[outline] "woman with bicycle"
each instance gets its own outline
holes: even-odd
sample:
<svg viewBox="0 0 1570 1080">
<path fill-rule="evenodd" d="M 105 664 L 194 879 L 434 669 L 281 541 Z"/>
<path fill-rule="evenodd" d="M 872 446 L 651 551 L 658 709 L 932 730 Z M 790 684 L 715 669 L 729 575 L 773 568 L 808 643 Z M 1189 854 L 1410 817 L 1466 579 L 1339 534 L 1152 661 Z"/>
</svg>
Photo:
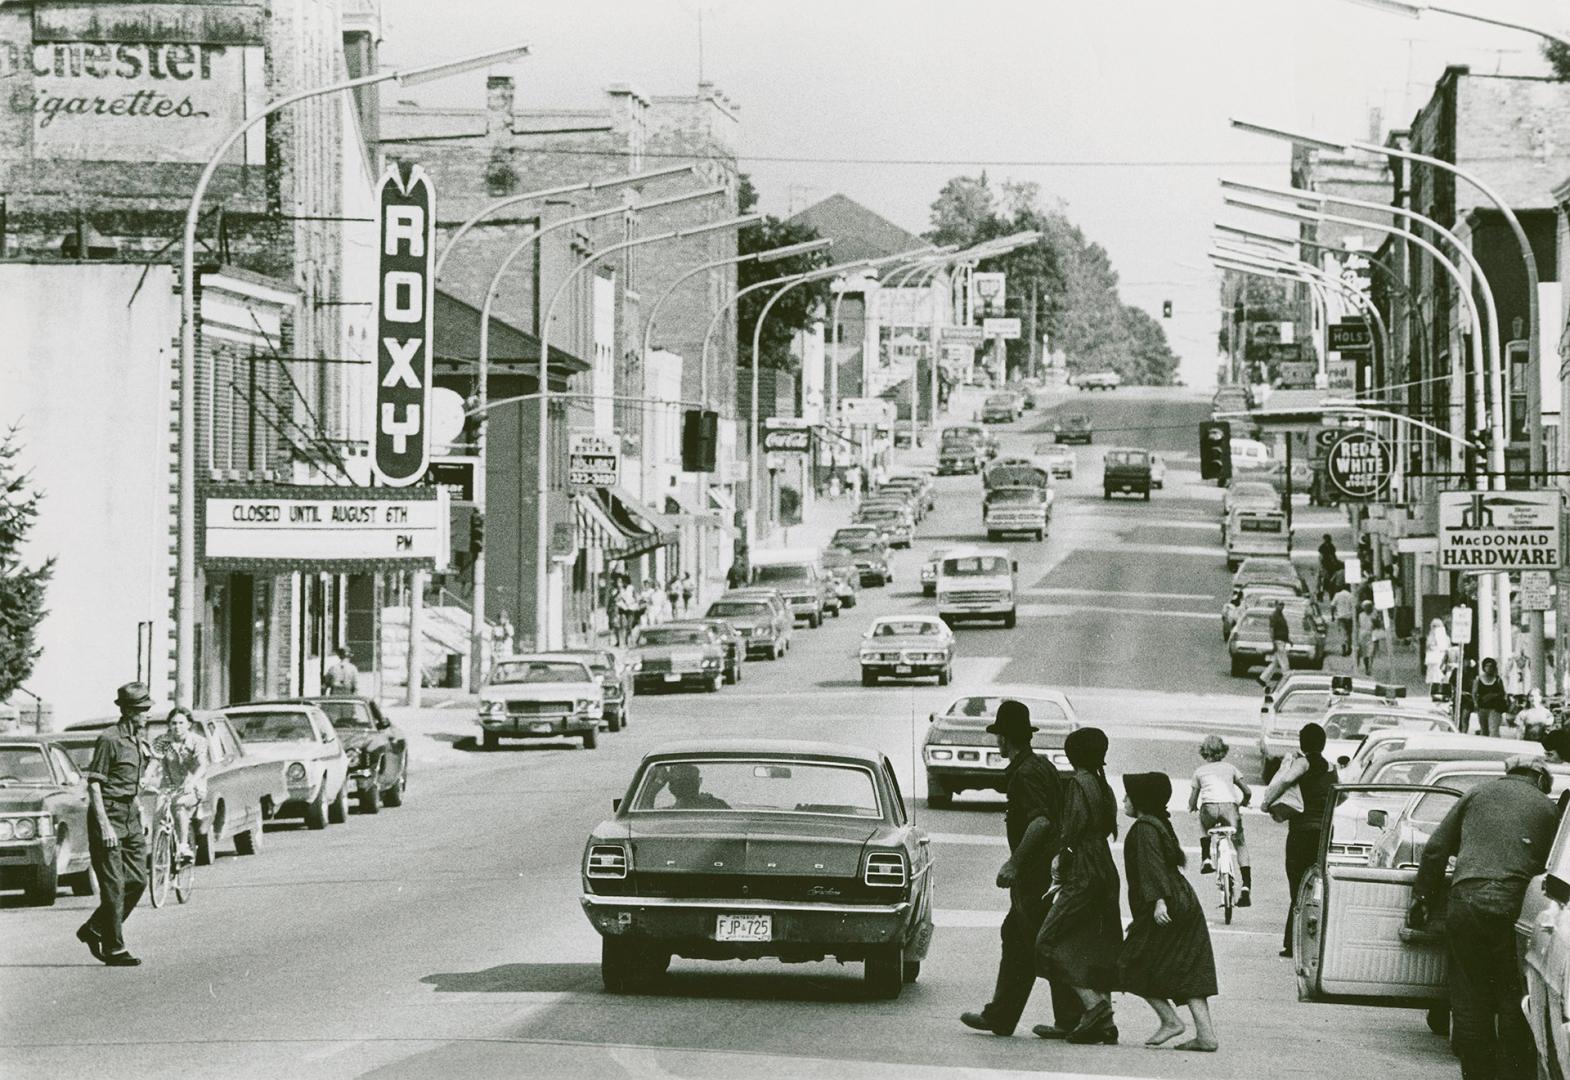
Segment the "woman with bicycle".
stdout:
<svg viewBox="0 0 1570 1080">
<path fill-rule="evenodd" d="M 160 773 L 160 800 L 168 799 L 175 821 L 178 862 L 191 862 L 194 857 L 190 845 L 192 818 L 205 796 L 205 777 L 207 769 L 207 750 L 205 740 L 192 729 L 192 713 L 183 706 L 177 706 L 169 713 L 166 733 L 154 741 L 153 749 Z"/>
<path fill-rule="evenodd" d="M 1223 760 L 1229 752 L 1228 744 L 1218 736 L 1209 735 L 1203 741 L 1198 751 L 1206 763 L 1195 770 L 1191 783 L 1189 811 L 1200 813 L 1202 874 L 1215 873 L 1217 860 L 1212 859 L 1212 831 L 1218 828 L 1232 828 L 1230 842 L 1241 878 L 1241 888 L 1236 902 L 1238 907 L 1251 907 L 1251 868 L 1239 805 L 1247 806 L 1251 799 L 1251 791 L 1236 766 Z"/>
</svg>

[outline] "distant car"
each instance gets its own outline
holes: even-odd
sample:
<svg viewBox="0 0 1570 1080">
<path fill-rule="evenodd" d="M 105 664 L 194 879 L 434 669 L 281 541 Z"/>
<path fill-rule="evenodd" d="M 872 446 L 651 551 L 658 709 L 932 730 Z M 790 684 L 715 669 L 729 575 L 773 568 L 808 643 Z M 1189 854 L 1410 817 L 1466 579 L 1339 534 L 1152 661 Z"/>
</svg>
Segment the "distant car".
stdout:
<svg viewBox="0 0 1570 1080">
<path fill-rule="evenodd" d="M 1104 371 L 1100 372 L 1081 373 L 1074 378 L 1074 383 L 1079 389 L 1087 391 L 1094 391 L 1098 390 L 1109 391 L 1115 390 L 1121 385 L 1122 379 L 1118 373 L 1113 371 Z"/>
<path fill-rule="evenodd" d="M 1034 453 L 1040 464 L 1049 471 L 1054 478 L 1074 478 L 1076 467 L 1076 453 L 1065 446 L 1054 443 L 1048 444 L 1039 444 L 1035 449 Z"/>
<path fill-rule="evenodd" d="M 1268 662 L 1274 649 L 1269 622 L 1274 608 L 1255 608 L 1247 610 L 1238 619 L 1228 640 L 1231 675 L 1244 676 L 1251 668 Z M 1294 598 L 1286 602 L 1284 612 L 1288 622 L 1290 637 L 1288 652 L 1292 666 L 1322 669 L 1325 656 L 1325 624 L 1310 601 L 1302 598 Z"/>
<path fill-rule="evenodd" d="M 952 680 L 955 643 L 953 632 L 940 618 L 933 616 L 886 616 L 875 620 L 862 639 L 858 652 L 862 686 L 873 686 L 883 677 L 906 679 L 935 676 L 939 686 L 946 686 Z"/>
<path fill-rule="evenodd" d="M 1053 423 L 1053 432 L 1058 443 L 1092 444 L 1093 439 L 1092 425 L 1088 415 L 1080 413 L 1071 413 L 1063 416 Z"/>
<path fill-rule="evenodd" d="M 1541 1068 L 1548 1066 L 1547 1076 L 1562 1080 L 1566 1071 L 1563 1063 L 1570 1062 L 1570 810 L 1570 798 L 1560 796 L 1558 830 L 1551 845 L 1545 871 L 1529 884 L 1520 916 L 1516 922 L 1518 949 L 1527 990 L 1522 1006 L 1533 1035 Z M 1552 1070 L 1553 1063 L 1560 1063 L 1557 1076 Z"/>
<path fill-rule="evenodd" d="M 283 763 L 287 800 L 274 810 L 274 817 L 302 817 L 308 829 L 324 829 L 328 823 L 341 824 L 347 820 L 350 785 L 349 760 L 342 740 L 326 714 L 314 704 L 302 703 L 273 705 L 253 704 L 226 707 L 222 710 L 248 754 Z"/>
<path fill-rule="evenodd" d="M 1152 452 L 1149 456 L 1150 461 L 1151 481 L 1152 488 L 1159 490 L 1164 489 L 1167 469 L 1166 464 L 1159 454 Z"/>
<path fill-rule="evenodd" d="M 861 579 L 861 570 L 855 555 L 845 550 L 831 547 L 824 551 L 820 561 L 824 569 L 830 573 L 833 579 L 834 594 L 842 610 L 856 607 L 859 601 L 858 587 Z"/>
<path fill-rule="evenodd" d="M 1010 394 L 994 394 L 985 399 L 982 407 L 981 418 L 984 423 L 1011 423 L 1019 416 L 1016 399 Z"/>
<path fill-rule="evenodd" d="M 922 751 L 927 779 L 927 800 L 929 807 L 946 807 L 954 794 L 967 790 L 1006 791 L 1008 761 L 997 749 L 996 738 L 984 730 L 995 718 L 998 706 L 1005 699 L 1019 700 L 1029 708 L 1031 721 L 1037 730 L 1032 737 L 1032 749 L 1064 769 L 1071 768 L 1063 752 L 1065 736 L 1079 725 L 1077 714 L 1065 694 L 1055 690 L 1031 688 L 1018 694 L 967 695 L 954 700 L 943 713 L 931 713 Z"/>
<path fill-rule="evenodd" d="M 46 735 L 0 735 L 0 888 L 23 890 L 28 905 L 53 906 L 62 883 L 76 896 L 90 896 L 93 891 L 87 828 L 88 800 L 86 780 L 66 752 Z"/>
<path fill-rule="evenodd" d="M 646 693 L 656 687 L 667 688 L 695 687 L 716 693 L 725 682 L 726 650 L 724 640 L 714 627 L 700 624 L 671 623 L 646 626 L 639 629 L 628 650 L 637 693 Z"/>
<path fill-rule="evenodd" d="M 901 507 L 884 506 L 882 507 L 864 507 L 856 513 L 856 523 L 878 526 L 889 547 L 911 548 L 915 532 L 915 525 L 913 516 L 908 508 Z"/>
<path fill-rule="evenodd" d="M 378 813 L 383 804 L 392 807 L 401 806 L 407 786 L 408 748 L 406 735 L 393 725 L 373 698 L 347 695 L 331 695 L 296 699 L 282 699 L 257 704 L 314 704 L 325 713 L 340 737 L 349 760 L 349 777 L 362 813 Z"/>
<path fill-rule="evenodd" d="M 747 651 L 747 642 L 728 620 L 721 618 L 695 618 L 664 624 L 665 626 L 684 625 L 710 626 L 718 631 L 724 650 L 724 678 L 727 683 L 735 684 L 741 682 Z"/>
<path fill-rule="evenodd" d="M 931 475 L 926 472 L 900 472 L 885 479 L 881 487 L 885 489 L 905 488 L 917 492 L 927 512 L 935 507 L 935 488 Z"/>
<path fill-rule="evenodd" d="M 1292 588 L 1299 596 L 1307 596 L 1309 590 L 1296 566 L 1289 559 L 1278 557 L 1263 557 L 1255 556 L 1246 558 L 1238 567 L 1231 580 L 1231 588 L 1236 589 L 1256 584 L 1276 584 Z"/>
<path fill-rule="evenodd" d="M 1103 498 L 1110 500 L 1114 493 L 1137 494 L 1149 501 L 1154 484 L 1151 457 L 1144 449 L 1123 448 L 1108 450 L 1103 457 Z"/>
<path fill-rule="evenodd" d="M 604 709 L 604 688 L 586 660 L 547 653 L 518 654 L 496 662 L 479 695 L 479 722 L 482 747 L 486 750 L 498 750 L 501 739 L 579 739 L 585 749 L 595 749 Z"/>
<path fill-rule="evenodd" d="M 723 619 L 731 625 L 744 643 L 748 657 L 763 656 L 771 660 L 780 659 L 788 650 L 793 619 L 787 610 L 778 609 L 763 596 L 748 596 L 728 593 L 711 603 L 704 616 L 710 619 Z"/>
<path fill-rule="evenodd" d="M 554 651 L 550 654 L 585 662 L 601 684 L 603 698 L 602 729 L 615 733 L 626 727 L 630 719 L 630 700 L 634 693 L 630 669 L 625 660 L 610 649 L 597 648 L 593 649 L 571 649 Z"/>
<path fill-rule="evenodd" d="M 863 964 L 865 989 L 875 998 L 892 999 L 918 977 L 933 931 L 932 855 L 926 834 L 911 823 L 892 764 L 881 752 L 837 744 L 794 741 L 708 739 L 664 745 L 644 758 L 612 817 L 594 828 L 584 848 L 581 905 L 601 941 L 601 975 L 606 989 L 616 994 L 644 989 L 664 976 L 673 955 L 708 960 L 777 958 L 791 963 L 833 958 Z"/>
<path fill-rule="evenodd" d="M 1239 603 L 1232 603 L 1231 598 L 1223 608 L 1221 618 L 1223 642 L 1229 637 L 1236 622 L 1243 612 L 1252 608 L 1260 607 L 1268 609 L 1275 599 L 1287 599 L 1297 596 L 1296 592 L 1289 587 L 1277 584 L 1255 584 L 1244 587 Z"/>
</svg>

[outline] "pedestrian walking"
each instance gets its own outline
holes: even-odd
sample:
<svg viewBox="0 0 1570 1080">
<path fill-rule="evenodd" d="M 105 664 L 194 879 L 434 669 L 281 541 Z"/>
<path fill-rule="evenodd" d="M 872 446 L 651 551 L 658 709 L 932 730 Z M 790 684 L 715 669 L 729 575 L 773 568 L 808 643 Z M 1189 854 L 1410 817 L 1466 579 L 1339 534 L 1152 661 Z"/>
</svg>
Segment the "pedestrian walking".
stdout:
<svg viewBox="0 0 1570 1080">
<path fill-rule="evenodd" d="M 1505 675 L 1507 693 L 1516 696 L 1525 696 L 1534 685 L 1532 663 L 1527 648 L 1525 632 L 1515 634 L 1515 647 L 1507 661 Z"/>
<path fill-rule="evenodd" d="M 1343 639 L 1341 656 L 1346 657 L 1351 655 L 1353 647 L 1354 620 L 1356 613 L 1355 600 L 1349 586 L 1343 581 L 1337 582 L 1331 601 L 1331 615 L 1341 631 Z"/>
<path fill-rule="evenodd" d="M 624 578 L 614 597 L 616 644 L 621 645 L 629 645 L 638 622 L 640 610 L 640 599 L 629 581 Z"/>
<path fill-rule="evenodd" d="M 1372 676 L 1375 658 L 1378 648 L 1381 624 L 1372 602 L 1367 600 L 1362 603 L 1357 618 L 1357 649 L 1359 666 L 1365 676 Z"/>
<path fill-rule="evenodd" d="M 995 719 L 986 730 L 995 736 L 1000 753 L 1009 761 L 1005 768 L 1007 808 L 1004 822 L 1011 854 L 997 873 L 996 885 L 1009 891 L 1010 905 L 1001 930 L 1001 952 L 992 999 L 978 1012 L 964 1012 L 960 1019 L 965 1026 L 1005 1036 L 1014 1032 L 1036 981 L 1035 939 L 1048 909 L 1046 895 L 1051 884 L 1051 861 L 1058 844 L 1063 807 L 1062 780 L 1050 761 L 1032 751 L 1033 727 L 1027 705 L 1008 699 L 999 704 Z M 1054 1019 L 1059 1027 L 1068 1022 L 1055 1006 Z"/>
<path fill-rule="evenodd" d="M 513 651 L 515 631 L 506 608 L 502 608 L 499 612 L 497 621 L 494 631 L 494 638 L 497 644 L 498 655 L 503 657 L 511 655 Z"/>
<path fill-rule="evenodd" d="M 1134 820 L 1125 839 L 1125 870 L 1132 920 L 1119 958 L 1119 988 L 1142 997 L 1158 1015 L 1159 1027 L 1144 1044 L 1155 1048 L 1186 1032 L 1172 1004 L 1186 1002 L 1195 1026 L 1195 1037 L 1175 1046 L 1180 1051 L 1214 1052 L 1219 1046 L 1209 1011 L 1209 999 L 1217 994 L 1216 970 L 1210 937 L 1200 901 L 1181 870 L 1186 860 L 1170 819 L 1169 805 L 1173 791 L 1170 778 L 1160 771 L 1125 776 L 1124 814 Z"/>
<path fill-rule="evenodd" d="M 696 590 L 695 583 L 690 573 L 684 570 L 680 576 L 679 586 L 683 612 L 684 616 L 690 616 L 694 609 L 694 603 Z"/>
<path fill-rule="evenodd" d="M 1431 700 L 1448 700 L 1451 671 L 1449 667 L 1451 641 L 1443 620 L 1436 617 L 1431 622 L 1424 647 L 1425 680 L 1429 685 Z"/>
<path fill-rule="evenodd" d="M 1548 737 L 1557 720 L 1551 710 L 1546 707 L 1541 690 L 1534 687 L 1527 692 L 1527 706 L 1518 713 L 1515 721 L 1522 731 L 1522 738 L 1541 740 L 1548 749 Z"/>
<path fill-rule="evenodd" d="M 1515 928 L 1530 879 L 1543 872 L 1556 826 L 1550 774 L 1539 759 L 1518 757 L 1507 760 L 1505 776 L 1485 782 L 1460 797 L 1423 848 L 1407 923 L 1416 930 L 1427 926 L 1436 897 L 1445 889 L 1446 864 L 1455 859 L 1444 918 L 1451 1011 L 1451 1041 L 1465 1080 L 1530 1080 L 1538 1075 L 1533 1038 L 1521 1008 L 1525 988 L 1516 953 Z"/>
<path fill-rule="evenodd" d="M 1508 698 L 1504 684 L 1499 675 L 1497 660 L 1491 657 L 1482 659 L 1479 676 L 1473 682 L 1473 703 L 1479 719 L 1479 732 L 1486 736 L 1498 735 L 1503 715 L 1508 708 Z"/>
<path fill-rule="evenodd" d="M 1110 996 L 1116 984 L 1118 956 L 1122 938 L 1119 878 L 1108 840 L 1116 836 L 1118 802 L 1106 780 L 1104 767 L 1108 741 L 1104 731 L 1088 726 L 1069 733 L 1064 750 L 1075 770 L 1065 785 L 1061 843 L 1054 863 L 1053 882 L 1056 891 L 1036 940 L 1037 971 L 1049 979 L 1069 986 L 1086 1011 L 1064 1038 L 1076 1044 L 1116 1043 L 1118 1036 Z M 1054 1034 L 1038 1030 L 1036 1034 L 1049 1038 Z"/>
<path fill-rule="evenodd" d="M 678 574 L 673 573 L 667 581 L 665 592 L 672 618 L 680 617 L 683 610 L 681 603 L 681 593 L 680 578 Z"/>
<path fill-rule="evenodd" d="M 336 659 L 328 668 L 324 675 L 324 682 L 328 695 L 353 695 L 357 693 L 359 671 L 353 662 L 348 648 L 340 646 L 336 651 Z"/>
<path fill-rule="evenodd" d="M 1285 852 L 1285 869 L 1289 887 L 1289 895 L 1281 956 L 1290 958 L 1294 953 L 1293 935 L 1295 910 L 1302 878 L 1318 856 L 1322 835 L 1324 812 L 1330 789 L 1337 781 L 1337 774 L 1323 755 L 1327 741 L 1326 732 L 1319 724 L 1310 722 L 1301 728 L 1299 734 L 1299 752 L 1282 764 L 1261 800 L 1261 808 L 1278 821 L 1285 819 L 1289 824 Z"/>
<path fill-rule="evenodd" d="M 1340 558 L 1331 534 L 1326 533 L 1318 547 L 1319 571 L 1319 589 L 1320 595 L 1327 598 L 1332 595 L 1332 587 L 1342 568 Z"/>
<path fill-rule="evenodd" d="M 1276 600 L 1269 621 L 1272 645 L 1272 654 L 1259 678 L 1259 682 L 1267 688 L 1290 672 L 1290 627 L 1284 611 L 1284 601 Z"/>
<path fill-rule="evenodd" d="M 75 934 L 101 962 L 109 966 L 137 966 L 142 962 L 126 950 L 123 932 L 124 923 L 141 898 L 146 886 L 147 853 L 138 798 L 152 750 L 146 739 L 145 720 L 152 703 L 146 684 L 132 681 L 119 687 L 115 700 L 121 716 L 117 724 L 99 734 L 86 775 L 88 783 L 88 842 L 92 867 L 98 881 L 99 905 Z"/>
<path fill-rule="evenodd" d="M 640 622 L 646 625 L 652 625 L 666 621 L 668 617 L 662 606 L 665 598 L 662 591 L 651 578 L 639 592 Z"/>
<path fill-rule="evenodd" d="M 1195 770 L 1190 787 L 1189 812 L 1199 814 L 1202 874 L 1214 873 L 1209 830 L 1219 825 L 1230 826 L 1234 831 L 1232 841 L 1241 874 L 1241 888 L 1237 903 L 1239 907 L 1251 907 L 1251 866 L 1239 807 L 1249 805 L 1252 793 L 1236 766 L 1224 760 L 1230 750 L 1227 743 L 1217 735 L 1208 735 L 1201 744 L 1199 753 L 1206 763 Z"/>
</svg>

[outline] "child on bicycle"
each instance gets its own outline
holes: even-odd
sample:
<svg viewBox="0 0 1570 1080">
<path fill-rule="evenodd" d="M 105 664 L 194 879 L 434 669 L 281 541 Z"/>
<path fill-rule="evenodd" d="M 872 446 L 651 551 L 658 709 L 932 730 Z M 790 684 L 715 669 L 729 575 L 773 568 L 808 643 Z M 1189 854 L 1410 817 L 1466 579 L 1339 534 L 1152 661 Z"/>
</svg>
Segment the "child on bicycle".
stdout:
<svg viewBox="0 0 1570 1080">
<path fill-rule="evenodd" d="M 1250 907 L 1251 869 L 1239 807 L 1239 793 L 1242 805 L 1248 805 L 1251 799 L 1251 790 L 1235 766 L 1223 760 L 1229 752 L 1229 746 L 1219 736 L 1211 735 L 1203 740 L 1199 752 L 1206 763 L 1195 770 L 1191 783 L 1189 810 L 1200 814 L 1202 864 L 1201 873 L 1214 873 L 1209 830 L 1219 825 L 1228 826 L 1235 830 L 1232 840 L 1242 878 L 1242 886 L 1237 902 L 1239 907 Z"/>
<path fill-rule="evenodd" d="M 192 714 L 184 706 L 177 706 L 169 713 L 166 733 L 153 742 L 153 751 L 159 765 L 160 794 L 170 799 L 175 821 L 179 861 L 183 863 L 194 858 L 190 845 L 192 817 L 205 797 L 205 779 L 207 764 L 207 749 L 205 740 L 192 729 Z"/>
</svg>

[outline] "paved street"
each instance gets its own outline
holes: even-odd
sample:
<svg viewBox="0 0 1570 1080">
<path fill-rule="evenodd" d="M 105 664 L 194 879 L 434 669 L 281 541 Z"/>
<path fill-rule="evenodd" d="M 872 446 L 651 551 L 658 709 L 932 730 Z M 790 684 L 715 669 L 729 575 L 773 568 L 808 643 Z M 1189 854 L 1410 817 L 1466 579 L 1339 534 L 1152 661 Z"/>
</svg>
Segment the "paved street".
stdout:
<svg viewBox="0 0 1570 1080">
<path fill-rule="evenodd" d="M 1258 761 L 1248 744 L 1258 687 L 1229 676 L 1217 622 L 1228 574 L 1217 541 L 1218 488 L 1198 481 L 1194 433 L 1209 404 L 1182 391 L 1133 390 L 1075 397 L 1055 408 L 1088 411 L 1097 432 L 1073 481 L 1060 482 L 1052 534 L 1045 543 L 1018 542 L 1022 619 L 1015 630 L 961 628 L 954 687 L 860 687 L 853 658 L 859 633 L 880 612 L 932 610 L 919 594 L 918 561 L 937 542 L 979 538 L 979 483 L 973 476 L 940 479 L 938 507 L 896 562 L 898 581 L 816 632 L 801 631 L 787 659 L 748 664 L 743 682 L 720 693 L 637 697 L 629 730 L 603 738 L 598 751 L 513 747 L 491 755 L 470 750 L 470 711 L 461 704 L 399 718 L 416 742 L 407 805 L 313 834 L 289 822 L 272 826 L 259 857 L 225 856 L 200 871 L 190 904 L 137 911 L 127 934 L 144 967 L 120 971 L 97 964 L 71 935 L 91 901 L 62 897 L 56 908 L 0 910 L 0 1076 L 60 1076 L 585 1077 L 1003 1077 L 1017 1075 L 1152 1077 L 1326 1077 L 1355 1061 L 1358 1074 L 1389 1080 L 1432 1077 L 1454 1066 L 1418 1013 L 1297 1004 L 1290 962 L 1276 957 L 1286 891 L 1281 866 L 1284 829 L 1255 814 L 1247 819 L 1257 868 L 1255 906 L 1212 930 L 1222 988 L 1214 1007 L 1223 1049 L 1212 1058 L 1138 1046 L 1156 1023 L 1141 1001 L 1118 999 L 1123 1046 L 1094 1048 L 1040 1043 L 1027 1026 L 1048 1018 L 1044 987 L 1013 1040 L 967 1032 L 956 1017 L 988 998 L 1005 898 L 991 883 L 1005 854 L 998 797 L 966 794 L 944 812 L 925 808 L 917 749 L 928 714 L 961 693 L 1028 684 L 1065 688 L 1083 718 L 1111 735 L 1110 773 L 1165 769 L 1184 798 L 1202 734 L 1223 733 L 1246 776 L 1257 777 Z M 889 753 L 937 856 L 937 934 L 920 979 L 897 1002 L 864 1001 L 859 965 L 677 962 L 658 993 L 617 997 L 600 989 L 598 939 L 578 908 L 578 865 L 585 833 L 612 808 L 642 754 L 666 739 L 741 735 L 813 738 L 875 746 Z M 1166 456 L 1169 480 L 1150 502 L 1101 499 L 1099 455 L 1114 444 L 1150 447 Z M 1051 413 L 1033 412 L 1004 436 L 1005 450 L 1029 450 Z M 1214 895 L 1192 848 L 1190 873 L 1207 905 Z M 1197 845 L 1193 821 L 1177 813 L 1180 835 Z"/>
</svg>

